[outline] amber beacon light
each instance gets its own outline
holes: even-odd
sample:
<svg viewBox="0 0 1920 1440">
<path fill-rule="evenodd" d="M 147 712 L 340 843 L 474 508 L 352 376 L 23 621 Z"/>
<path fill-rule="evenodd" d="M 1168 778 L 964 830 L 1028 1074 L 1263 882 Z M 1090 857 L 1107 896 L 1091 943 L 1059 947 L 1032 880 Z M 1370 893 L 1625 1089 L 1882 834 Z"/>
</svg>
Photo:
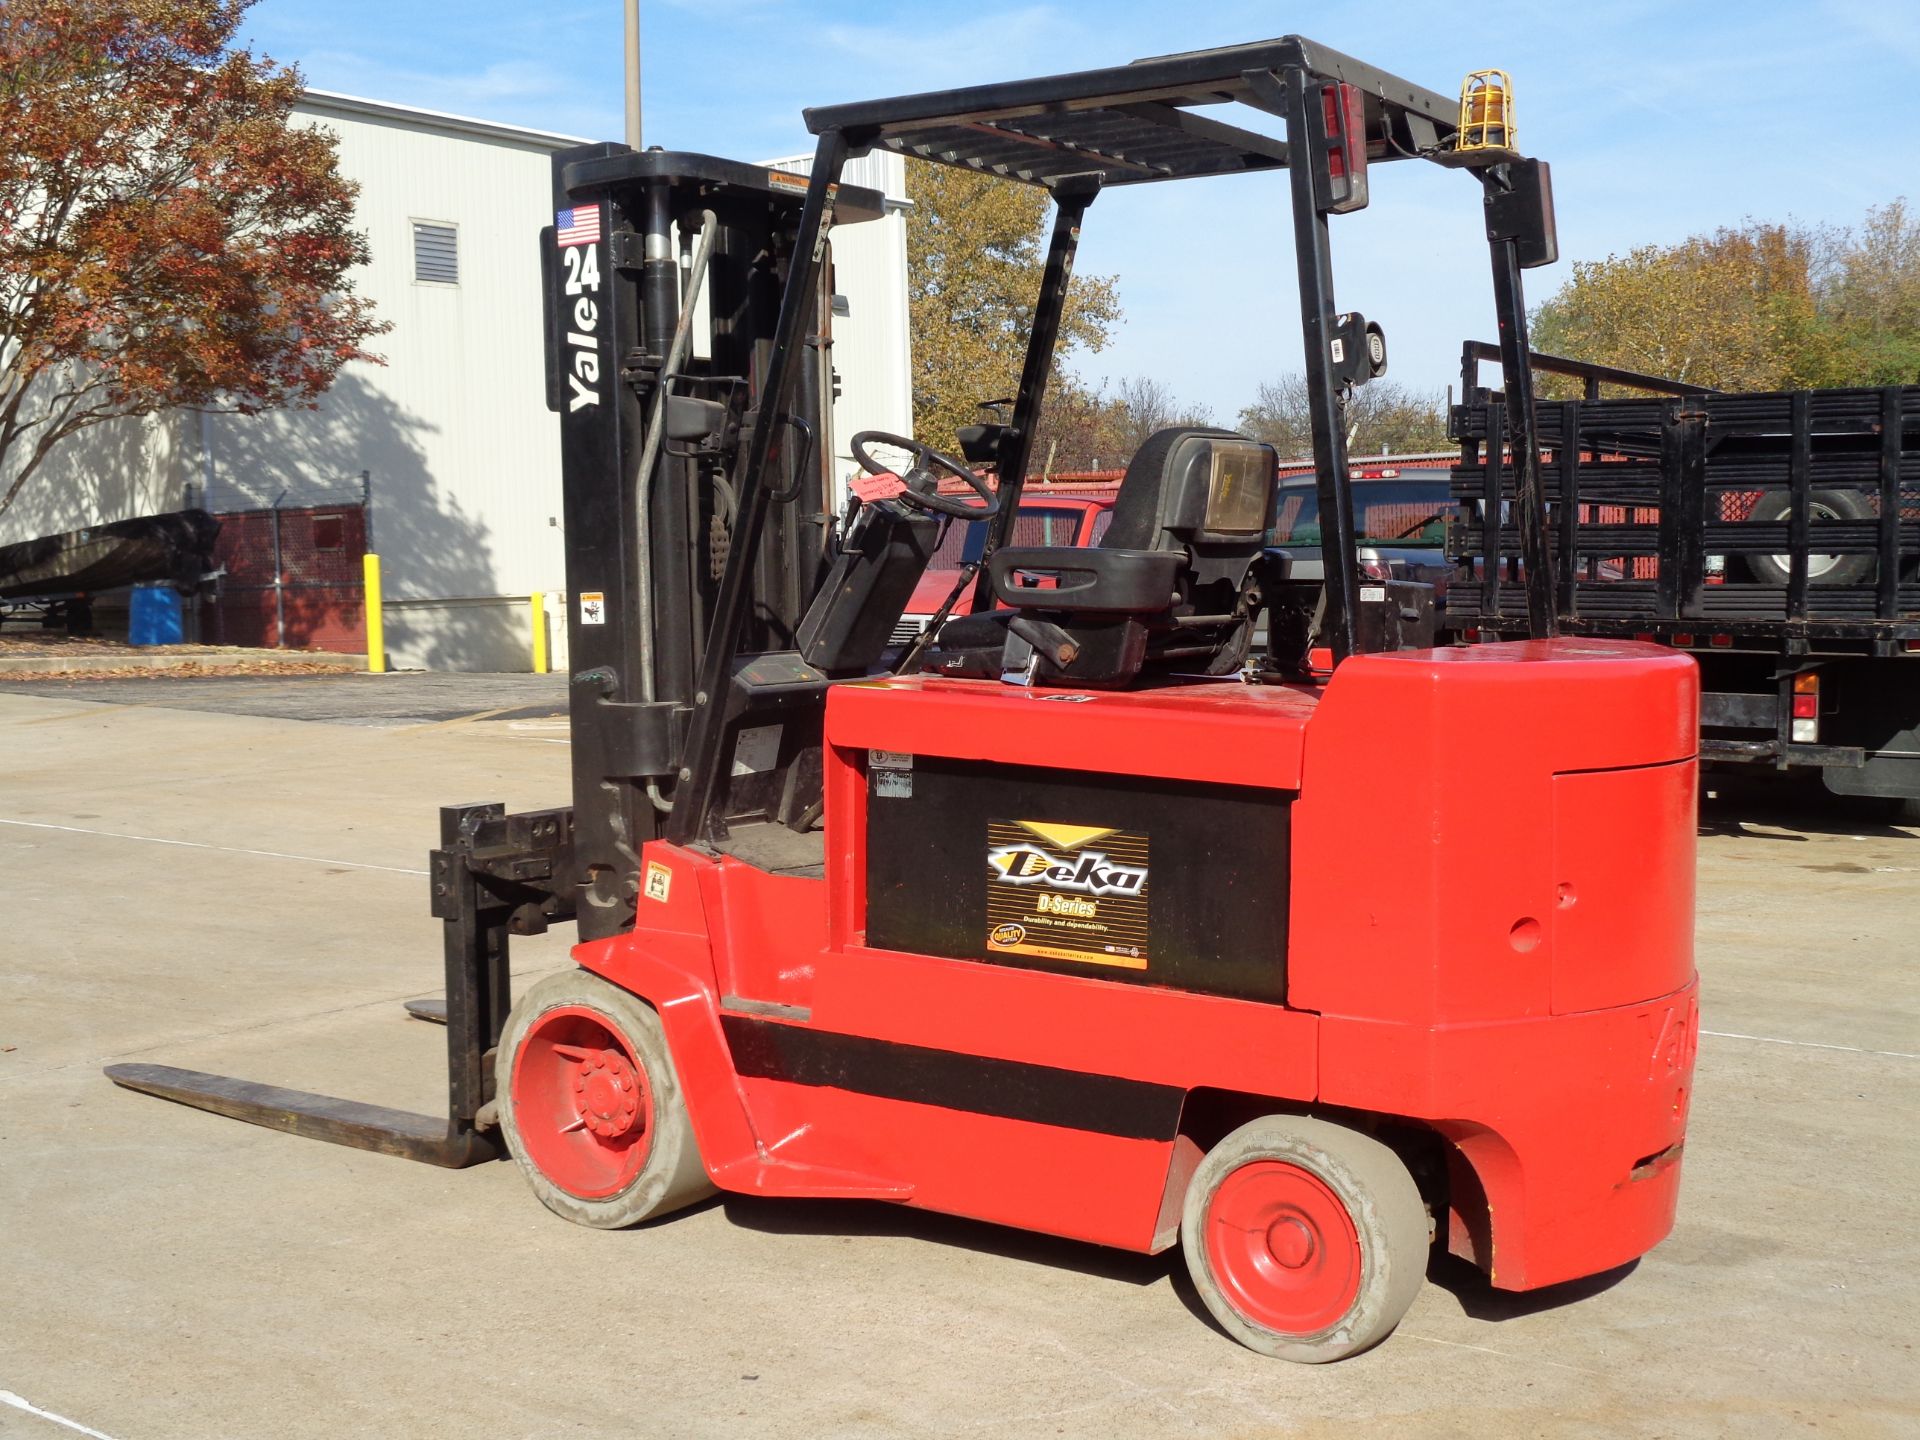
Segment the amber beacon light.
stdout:
<svg viewBox="0 0 1920 1440">
<path fill-rule="evenodd" d="M 1517 148 L 1510 77 L 1504 70 L 1483 70 L 1470 73 L 1462 82 L 1457 142 L 1459 151 L 1513 150 Z"/>
</svg>

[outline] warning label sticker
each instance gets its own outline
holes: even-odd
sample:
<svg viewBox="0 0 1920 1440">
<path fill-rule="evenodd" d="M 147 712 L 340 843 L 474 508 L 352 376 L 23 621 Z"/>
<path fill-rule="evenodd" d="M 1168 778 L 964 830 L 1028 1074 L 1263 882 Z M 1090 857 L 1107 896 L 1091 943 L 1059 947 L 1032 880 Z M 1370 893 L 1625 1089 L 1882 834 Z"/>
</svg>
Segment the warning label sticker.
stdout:
<svg viewBox="0 0 1920 1440">
<path fill-rule="evenodd" d="M 1137 970 L 1148 969 L 1149 844 L 1144 832 L 1046 822 L 993 820 L 988 825 L 987 949 L 992 954 L 1016 954 Z"/>
</svg>

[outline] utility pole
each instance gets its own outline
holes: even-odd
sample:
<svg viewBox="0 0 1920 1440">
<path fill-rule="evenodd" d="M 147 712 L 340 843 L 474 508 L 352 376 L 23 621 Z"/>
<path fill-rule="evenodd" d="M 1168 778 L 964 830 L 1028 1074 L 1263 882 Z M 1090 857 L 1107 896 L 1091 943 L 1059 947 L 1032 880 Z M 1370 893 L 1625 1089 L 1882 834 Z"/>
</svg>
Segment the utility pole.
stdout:
<svg viewBox="0 0 1920 1440">
<path fill-rule="evenodd" d="M 626 142 L 634 151 L 643 148 L 641 112 L 640 33 L 639 0 L 624 0 L 625 24 L 625 120 Z"/>
</svg>

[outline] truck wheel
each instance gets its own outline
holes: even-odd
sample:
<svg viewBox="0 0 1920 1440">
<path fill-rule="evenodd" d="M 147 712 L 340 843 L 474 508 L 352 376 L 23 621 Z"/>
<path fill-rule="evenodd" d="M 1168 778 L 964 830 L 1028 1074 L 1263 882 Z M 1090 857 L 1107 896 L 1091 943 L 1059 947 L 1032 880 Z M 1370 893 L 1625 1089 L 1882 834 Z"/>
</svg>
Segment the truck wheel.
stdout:
<svg viewBox="0 0 1920 1440">
<path fill-rule="evenodd" d="M 639 1224 L 712 1194 L 658 1015 L 640 999 L 588 971 L 576 970 L 546 977 L 531 987 L 512 1011 L 496 1053 L 496 1090 L 503 1138 L 540 1200 L 555 1213 L 584 1226 L 612 1229 Z"/>
<path fill-rule="evenodd" d="M 1857 583 L 1871 574 L 1875 563 L 1872 556 L 1809 553 L 1808 577 L 1811 584 L 1832 585 Z M 1812 520 L 1873 519 L 1873 513 L 1861 494 L 1848 490 L 1816 489 L 1809 494 L 1809 515 Z M 1754 579 L 1763 583 L 1784 584 L 1789 580 L 1790 560 L 1789 555 L 1748 555 L 1744 561 Z M 1767 491 L 1760 496 L 1750 518 L 1755 521 L 1785 522 L 1791 514 L 1791 494 L 1785 491 Z"/>
<path fill-rule="evenodd" d="M 1372 1138 L 1327 1121 L 1272 1115 L 1254 1120 L 1229 1134 L 1205 1156 L 1190 1184 L 1183 1209 L 1182 1244 L 1193 1283 L 1212 1314 L 1234 1339 L 1263 1355 L 1303 1363 L 1324 1363 L 1360 1353 L 1386 1336 L 1406 1312 L 1424 1279 L 1430 1242 L 1428 1217 L 1414 1181 L 1394 1151 Z"/>
</svg>

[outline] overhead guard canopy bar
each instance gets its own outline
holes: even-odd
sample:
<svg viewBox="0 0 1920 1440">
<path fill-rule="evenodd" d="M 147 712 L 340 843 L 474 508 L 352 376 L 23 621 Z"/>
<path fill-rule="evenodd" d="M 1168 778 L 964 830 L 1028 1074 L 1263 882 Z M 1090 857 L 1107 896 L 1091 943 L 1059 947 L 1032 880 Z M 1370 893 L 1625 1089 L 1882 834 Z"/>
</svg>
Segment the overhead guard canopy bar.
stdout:
<svg viewBox="0 0 1920 1440">
<path fill-rule="evenodd" d="M 815 134 L 841 130 L 856 151 L 876 146 L 919 158 L 1052 188 L 1070 177 L 1097 176 L 1103 187 L 1285 168 L 1289 144 L 1197 110 L 1244 102 L 1256 111 L 1271 111 L 1258 97 L 1262 80 L 1291 71 L 1303 72 L 1311 83 L 1348 83 L 1364 91 L 1371 163 L 1414 157 L 1448 145 L 1457 126 L 1458 101 L 1296 36 L 1251 44 L 1144 59 L 1125 66 L 806 110 L 806 123 Z"/>
</svg>

